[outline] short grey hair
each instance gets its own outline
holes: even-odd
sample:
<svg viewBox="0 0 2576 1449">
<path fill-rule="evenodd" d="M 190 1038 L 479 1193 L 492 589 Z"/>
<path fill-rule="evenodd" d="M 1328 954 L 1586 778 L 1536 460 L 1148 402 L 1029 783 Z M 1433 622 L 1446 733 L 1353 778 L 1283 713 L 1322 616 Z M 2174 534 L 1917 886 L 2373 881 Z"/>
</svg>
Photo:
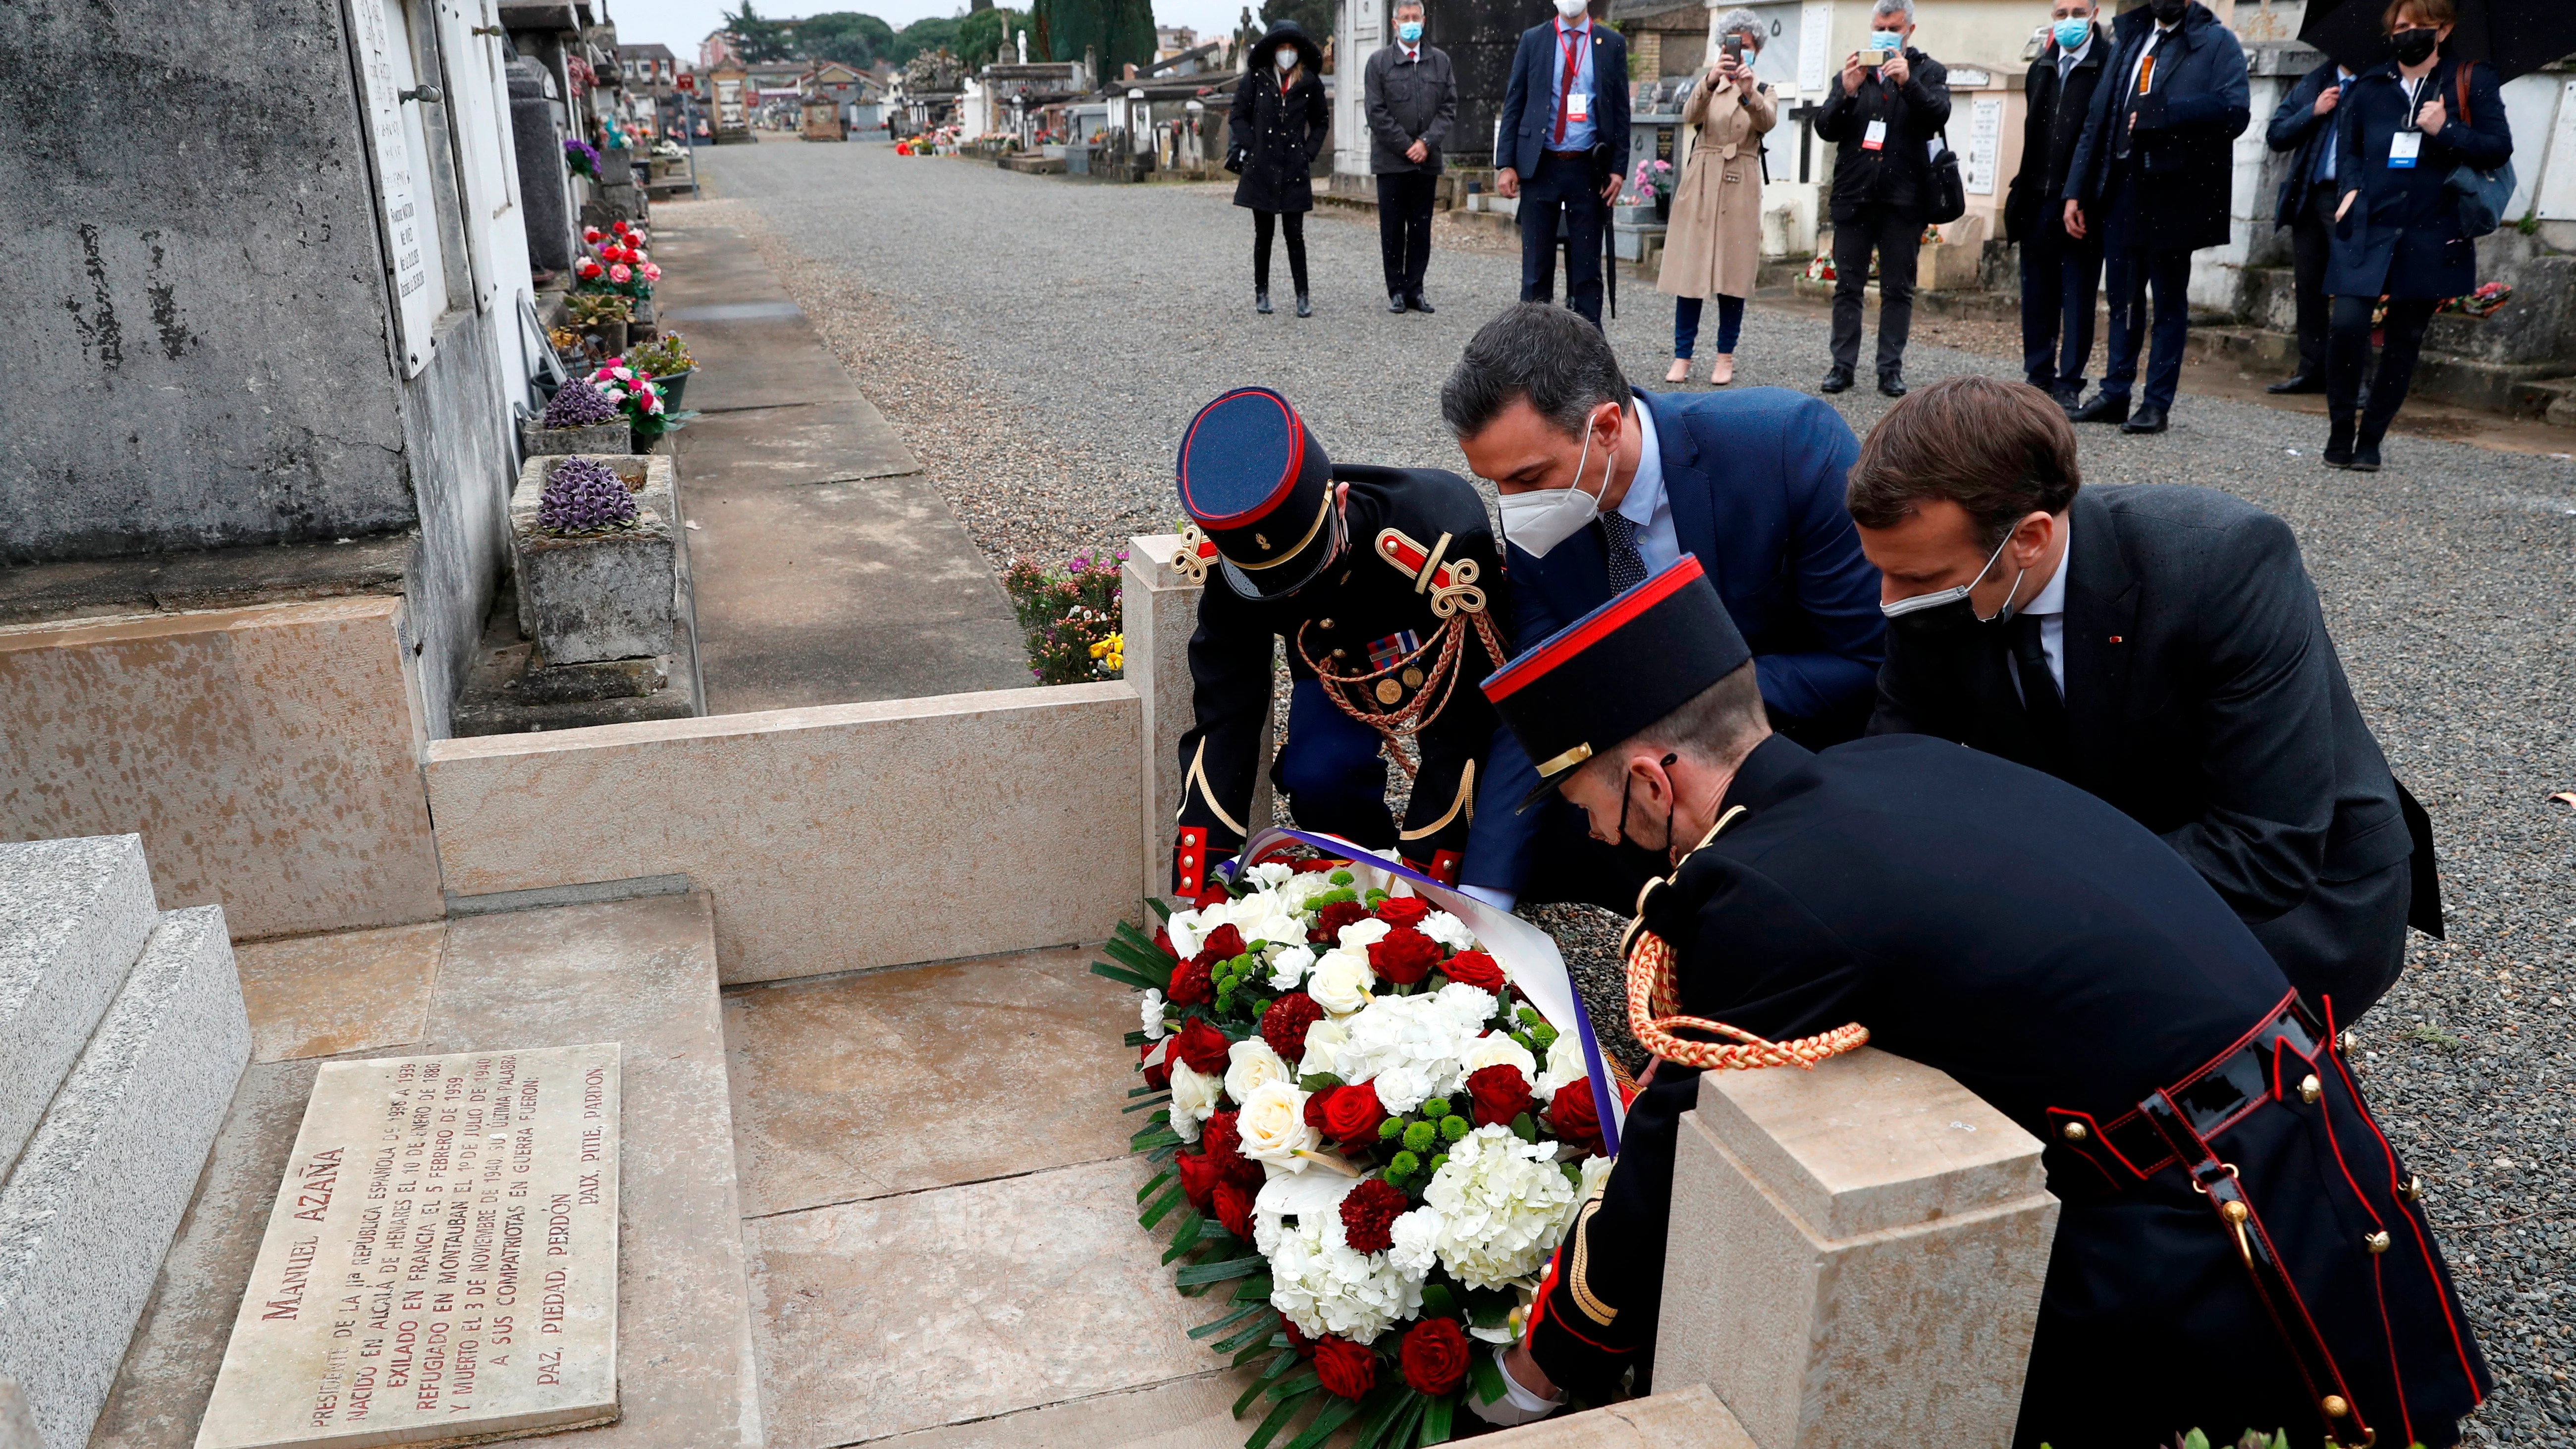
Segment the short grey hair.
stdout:
<svg viewBox="0 0 2576 1449">
<path fill-rule="evenodd" d="M 1569 437 L 1580 436 L 1592 411 L 1606 401 L 1626 406 L 1632 395 L 1611 347 L 1598 327 L 1574 311 L 1550 303 L 1522 302 L 1502 312 L 1478 331 L 1441 388 L 1442 417 L 1462 441 L 1480 435 L 1512 402 L 1525 399 L 1551 425 Z"/>
<path fill-rule="evenodd" d="M 1876 0 L 1872 13 L 1873 19 L 1900 14 L 1908 26 L 1916 24 L 1915 0 Z"/>
<path fill-rule="evenodd" d="M 1419 11 L 1425 10 L 1424 0 L 1395 0 L 1389 11 L 1390 15 L 1400 12 L 1405 9 L 1410 8 Z"/>
<path fill-rule="evenodd" d="M 1743 34 L 1750 38 L 1754 49 L 1759 50 L 1767 39 L 1767 27 L 1761 17 L 1751 9 L 1739 6 L 1726 12 L 1718 20 L 1716 32 L 1720 37 L 1732 34 Z"/>
</svg>

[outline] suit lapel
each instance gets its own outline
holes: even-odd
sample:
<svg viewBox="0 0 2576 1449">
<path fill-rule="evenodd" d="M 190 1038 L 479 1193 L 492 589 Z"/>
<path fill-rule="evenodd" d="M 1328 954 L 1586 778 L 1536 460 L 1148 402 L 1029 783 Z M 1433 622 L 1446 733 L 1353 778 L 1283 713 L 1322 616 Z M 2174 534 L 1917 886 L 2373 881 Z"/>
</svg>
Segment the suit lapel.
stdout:
<svg viewBox="0 0 2576 1449">
<path fill-rule="evenodd" d="M 1686 406 L 1678 400 L 1638 391 L 1639 407 L 1651 409 L 1666 495 L 1672 513 L 1679 552 L 1696 555 L 1723 596 L 1728 586 L 1715 545 L 1712 495 L 1714 481 L 1696 465 L 1701 451 Z"/>
<path fill-rule="evenodd" d="M 2070 513 L 2073 524 L 2063 645 L 2066 705 L 2073 748 L 2074 783 L 2106 799 L 2118 783 L 2109 777 L 2110 763 L 2124 751 L 2118 735 L 2130 665 L 2138 647 L 2137 622 L 2141 588 L 2122 557 L 2116 514 L 2094 493 L 2080 492 Z"/>
</svg>

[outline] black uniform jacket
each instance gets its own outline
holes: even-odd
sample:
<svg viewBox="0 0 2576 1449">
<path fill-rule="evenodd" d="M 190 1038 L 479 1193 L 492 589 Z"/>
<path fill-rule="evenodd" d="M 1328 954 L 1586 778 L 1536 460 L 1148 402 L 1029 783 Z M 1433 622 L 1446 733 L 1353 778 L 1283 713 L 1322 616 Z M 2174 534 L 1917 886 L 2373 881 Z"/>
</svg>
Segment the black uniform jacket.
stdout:
<svg viewBox="0 0 2576 1449">
<path fill-rule="evenodd" d="M 2179 1166 L 2117 1182 L 2053 1131 L 2051 1110 L 2081 1112 L 2104 1124 L 2233 1048 L 2289 997 L 2287 983 L 2260 945 L 2170 848 L 2099 799 L 2014 764 L 1925 737 L 1870 738 L 1814 753 L 1775 735 L 1747 757 L 1719 808 L 1745 807 L 1645 902 L 1645 926 L 1673 945 L 1682 1010 L 1781 1041 L 1860 1021 L 1877 1047 L 1938 1068 L 2048 1142 L 2049 1189 L 2063 1200 L 2016 1443 L 2135 1449 L 2196 1425 L 2223 1439 L 2251 1425 L 2312 1444 L 2320 1422 L 2226 1230 Z M 2302 1103 L 2295 1056 L 2286 1101 L 2268 1102 L 2217 1135 L 2382 1443 L 2451 1443 L 2450 1423 L 2477 1400 L 2488 1380 L 2420 1212 L 2396 1194 L 2400 1170 L 2337 1063 L 2321 1053 L 2322 1101 Z M 1550 1377 L 1590 1397 L 1651 1348 L 1661 1289 L 1676 1120 L 1696 1103 L 1697 1074 L 1661 1069 L 1631 1106 L 1615 1171 L 1561 1252 L 1531 1348 Z M 1579 1241 L 1585 1295 L 1616 1311 L 1607 1325 L 1585 1312 L 1570 1281 Z M 2364 1239 L 2385 1228 L 2394 1246 L 2373 1256 Z"/>
<path fill-rule="evenodd" d="M 1204 589 L 1188 655 L 1195 689 L 1195 725 L 1180 739 L 1178 760 L 1184 783 L 1177 824 L 1207 829 L 1208 860 L 1222 860 L 1240 846 L 1257 775 L 1260 732 L 1271 708 L 1273 636 L 1286 640 L 1288 670 L 1296 680 L 1315 677 L 1299 647 L 1339 673 L 1368 672 L 1371 647 L 1408 631 L 1428 643 L 1446 624 L 1416 572 L 1391 563 L 1379 548 L 1389 529 L 1450 565 L 1472 561 L 1485 607 L 1508 642 L 1509 603 L 1488 513 L 1473 486 L 1451 471 L 1336 464 L 1331 476 L 1350 485 L 1343 512 L 1348 540 L 1343 554 L 1296 594 L 1272 601 L 1248 600 L 1214 577 Z M 1463 656 L 1435 720 L 1412 739 L 1422 755 L 1399 842 L 1405 858 L 1429 862 L 1440 850 L 1464 852 L 1476 783 L 1497 727 L 1497 716 L 1476 685 L 1503 661 L 1491 660 L 1471 623 L 1460 642 Z M 1401 696 L 1383 707 L 1401 710 L 1417 697 L 1399 681 Z M 1373 704 L 1373 685 L 1347 692 Z"/>
<path fill-rule="evenodd" d="M 1905 52 L 1908 76 L 1901 86 L 1887 86 L 1879 69 L 1866 68 L 1857 94 L 1844 91 L 1839 74 L 1829 82 L 1827 97 L 1816 120 L 1816 135 L 1838 146 L 1831 192 L 1831 214 L 1836 222 L 1854 221 L 1863 207 L 1877 206 L 1919 214 L 1929 203 L 1930 141 L 1945 130 L 1952 106 L 1943 65 L 1910 46 Z M 1888 125 L 1881 149 L 1869 150 L 1865 144 L 1870 122 L 1884 120 Z"/>
<path fill-rule="evenodd" d="M 2156 23 L 2145 6 L 2120 15 L 2111 28 L 2117 44 L 2107 72 L 2095 91 L 2064 194 L 2083 202 L 2091 223 L 2100 227 L 2115 169 L 2126 172 L 2124 184 L 2138 186 L 2137 206 L 2146 235 L 2106 239 L 2114 246 L 2196 249 L 2229 241 L 2234 139 L 2250 124 L 2250 83 L 2242 44 L 2206 6 L 2195 3 L 2171 35 L 2158 42 L 2147 95 L 2131 97 L 2130 77 Z M 2128 126 L 2132 99 L 2136 116 L 2126 162 L 2115 156 L 2117 135 Z"/>
<path fill-rule="evenodd" d="M 2449 117 L 2439 134 L 2423 134 L 2415 167 L 2390 167 L 2393 136 L 2412 121 L 2408 95 L 2393 61 L 2358 77 L 2337 110 L 2337 189 L 2362 192 L 2336 228 L 2324 287 L 2330 295 L 2424 299 L 2464 295 L 2477 286 L 2476 249 L 2459 224 L 2458 195 L 2447 183 L 2457 167 L 2493 170 L 2511 159 L 2513 144 L 2496 75 L 2484 62 L 2471 64 L 2464 82 L 2456 62 L 2437 62 L 2421 85 L 2415 105 L 2440 97 Z M 2469 120 L 2462 121 L 2464 92 Z"/>
<path fill-rule="evenodd" d="M 2010 184 L 2004 210 L 2008 238 L 2022 241 L 2035 226 L 2063 229 L 2062 200 L 2076 145 L 2086 122 L 2093 94 L 2106 70 L 2112 45 L 2106 32 L 2096 25 L 2093 38 L 2061 82 L 2059 72 L 2060 49 L 2053 36 L 2032 65 L 2026 79 L 2027 104 L 2022 165 Z"/>
</svg>

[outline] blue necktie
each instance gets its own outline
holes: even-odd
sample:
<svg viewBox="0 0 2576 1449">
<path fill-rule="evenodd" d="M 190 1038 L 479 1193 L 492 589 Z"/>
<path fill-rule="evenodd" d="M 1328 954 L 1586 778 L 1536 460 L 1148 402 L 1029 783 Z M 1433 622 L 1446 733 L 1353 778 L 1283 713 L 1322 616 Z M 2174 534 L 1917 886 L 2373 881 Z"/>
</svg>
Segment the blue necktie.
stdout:
<svg viewBox="0 0 2576 1449">
<path fill-rule="evenodd" d="M 1616 511 L 1600 514 L 1598 521 L 1608 543 L 1608 579 L 1614 595 L 1642 583 L 1646 576 L 1646 568 L 1635 543 L 1638 525 Z"/>
</svg>

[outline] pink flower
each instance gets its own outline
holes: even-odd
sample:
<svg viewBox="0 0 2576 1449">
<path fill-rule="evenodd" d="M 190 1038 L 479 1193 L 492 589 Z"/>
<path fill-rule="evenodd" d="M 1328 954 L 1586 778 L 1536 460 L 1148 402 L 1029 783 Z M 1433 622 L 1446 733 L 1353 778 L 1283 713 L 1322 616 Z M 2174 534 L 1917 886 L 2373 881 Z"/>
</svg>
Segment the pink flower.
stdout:
<svg viewBox="0 0 2576 1449">
<path fill-rule="evenodd" d="M 628 282 L 632 276 L 632 270 L 624 264 L 614 265 L 609 270 L 609 276 L 613 282 L 621 284 Z"/>
<path fill-rule="evenodd" d="M 641 268 L 642 274 L 647 281 L 658 281 L 662 273 L 658 265 L 647 262 Z"/>
<path fill-rule="evenodd" d="M 594 245 L 598 244 L 606 234 L 594 226 L 585 229 L 583 236 L 585 242 Z"/>
</svg>

